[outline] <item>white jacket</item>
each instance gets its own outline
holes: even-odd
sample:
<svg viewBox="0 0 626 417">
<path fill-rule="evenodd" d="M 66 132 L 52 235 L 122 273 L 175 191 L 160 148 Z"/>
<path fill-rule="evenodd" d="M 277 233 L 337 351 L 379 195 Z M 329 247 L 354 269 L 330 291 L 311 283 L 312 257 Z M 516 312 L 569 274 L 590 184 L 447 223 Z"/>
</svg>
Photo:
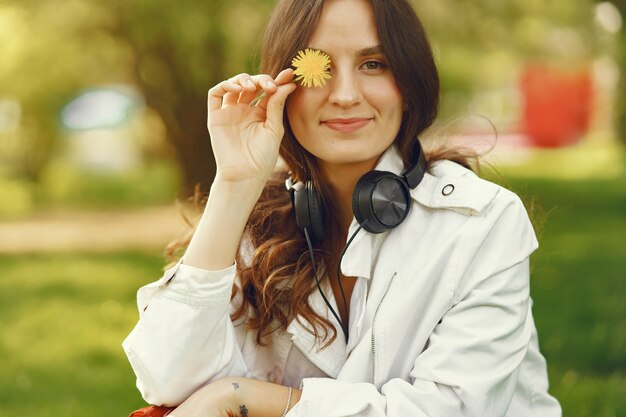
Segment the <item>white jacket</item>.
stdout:
<svg viewBox="0 0 626 417">
<path fill-rule="evenodd" d="M 274 333 L 272 344 L 261 348 L 255 342 L 255 335 L 229 319 L 231 288 L 236 283 L 235 266 L 219 271 L 207 271 L 180 264 L 167 271 L 161 279 L 138 290 L 139 323 L 122 344 L 137 376 L 137 385 L 145 400 L 153 404 L 176 405 L 208 382 L 233 374 L 303 388 L 303 395 L 288 417 L 402 416 L 549 417 L 562 415 L 558 402 L 549 395 L 545 361 L 539 350 L 529 294 L 529 255 L 539 246 L 522 202 L 514 193 L 484 180 L 450 160 L 438 163 L 411 194 L 413 201 L 409 215 L 398 228 L 376 236 L 361 230 L 348 249 L 341 264 L 344 275 L 358 277 L 350 302 L 349 337 L 347 347 L 339 324 L 336 341 L 326 349 L 295 319 L 285 332 Z M 393 146 L 381 157 L 377 169 L 400 173 L 403 165 Z M 336 324 L 317 290 L 311 297 L 312 306 Z M 337 310 L 329 285 L 325 292 Z M 349 235 L 359 226 L 353 220 Z"/>
</svg>

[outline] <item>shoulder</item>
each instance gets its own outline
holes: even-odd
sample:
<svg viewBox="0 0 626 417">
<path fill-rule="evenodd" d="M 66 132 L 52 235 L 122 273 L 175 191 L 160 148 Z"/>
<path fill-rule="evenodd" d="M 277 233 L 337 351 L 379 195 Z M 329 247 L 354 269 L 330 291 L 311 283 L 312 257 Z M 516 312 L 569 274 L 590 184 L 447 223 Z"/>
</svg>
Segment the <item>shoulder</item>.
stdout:
<svg viewBox="0 0 626 417">
<path fill-rule="evenodd" d="M 496 276 L 498 271 L 505 271 L 527 260 L 538 247 L 538 242 L 531 222 L 521 198 L 513 192 L 495 183 L 482 179 L 473 172 L 451 161 L 441 161 L 428 172 L 424 179 L 424 188 L 421 183 L 414 191 L 413 198 L 428 214 L 428 219 L 435 234 L 444 236 L 449 241 L 457 242 L 454 261 L 457 281 L 454 285 L 457 300 L 488 277 Z M 520 266 L 519 274 L 507 277 L 506 282 L 516 281 L 515 288 L 526 288 L 529 273 L 523 271 L 526 266 Z"/>
<path fill-rule="evenodd" d="M 450 210 L 468 216 L 492 216 L 506 207 L 514 206 L 521 207 L 524 212 L 522 200 L 513 192 L 499 185 L 481 178 L 472 171 L 454 162 L 447 160 L 443 160 L 435 163 L 424 176 L 422 183 L 411 192 L 412 198 L 421 205 L 436 210 Z"/>
<path fill-rule="evenodd" d="M 421 210 L 415 210 L 414 217 L 416 222 L 427 220 L 435 235 L 457 236 L 469 258 L 482 249 L 488 248 L 492 244 L 521 259 L 534 251 L 538 246 L 533 226 L 527 211 L 520 197 L 513 192 L 499 185 L 481 178 L 472 171 L 452 161 L 444 160 L 436 163 L 425 175 L 422 182 L 411 193 L 415 206 L 420 206 Z"/>
<path fill-rule="evenodd" d="M 412 199 L 424 209 L 415 211 L 419 218 L 419 212 L 428 213 L 430 222 L 436 223 L 439 233 L 453 234 L 464 240 L 466 251 L 478 250 L 485 246 L 483 242 L 492 241 L 499 245 L 506 241 L 508 250 L 515 251 L 526 256 L 537 248 L 538 244 L 532 223 L 521 198 L 513 192 L 499 185 L 481 178 L 469 169 L 451 161 L 444 160 L 439 162 L 427 172 L 419 186 L 412 190 Z"/>
</svg>

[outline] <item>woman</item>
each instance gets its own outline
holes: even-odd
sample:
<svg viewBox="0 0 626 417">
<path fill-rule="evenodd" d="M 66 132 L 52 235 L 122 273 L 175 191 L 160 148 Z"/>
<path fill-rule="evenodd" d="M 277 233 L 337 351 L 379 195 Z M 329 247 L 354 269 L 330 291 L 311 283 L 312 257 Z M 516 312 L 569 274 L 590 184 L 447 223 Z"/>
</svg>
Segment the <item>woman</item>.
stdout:
<svg viewBox="0 0 626 417">
<path fill-rule="evenodd" d="M 461 154 L 450 151 L 423 155 L 416 137 L 436 118 L 439 82 L 432 54 L 419 21 L 406 0 L 282 0 L 278 4 L 265 35 L 262 68 L 267 75 L 240 74 L 210 89 L 208 124 L 218 170 L 204 213 L 181 261 L 156 282 L 139 290 L 140 322 L 123 343 L 145 400 L 153 404 L 180 405 L 172 415 L 181 416 L 460 416 L 559 416 L 559 403 L 547 393 L 546 363 L 540 353 L 530 306 L 528 259 L 538 244 L 522 203 L 516 195 L 473 174 Z M 293 83 L 292 58 L 307 47 L 330 56 L 330 78 L 323 87 L 309 88 Z M 290 172 L 272 173 L 280 152 Z"/>
</svg>

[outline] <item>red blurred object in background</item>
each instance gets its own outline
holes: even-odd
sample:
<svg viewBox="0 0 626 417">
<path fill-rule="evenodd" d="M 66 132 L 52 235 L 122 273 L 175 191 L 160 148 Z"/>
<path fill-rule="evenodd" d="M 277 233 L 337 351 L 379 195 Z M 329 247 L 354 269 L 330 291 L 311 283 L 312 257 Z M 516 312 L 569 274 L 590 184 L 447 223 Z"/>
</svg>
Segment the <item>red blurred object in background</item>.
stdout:
<svg viewBox="0 0 626 417">
<path fill-rule="evenodd" d="M 524 100 L 523 125 L 525 132 L 530 138 L 532 144 L 541 147 L 557 147 L 576 144 L 588 130 L 591 118 L 593 101 L 593 91 L 592 78 L 589 70 L 570 72 L 550 67 L 537 65 L 527 67 L 524 71 L 521 78 L 521 87 Z"/>
</svg>

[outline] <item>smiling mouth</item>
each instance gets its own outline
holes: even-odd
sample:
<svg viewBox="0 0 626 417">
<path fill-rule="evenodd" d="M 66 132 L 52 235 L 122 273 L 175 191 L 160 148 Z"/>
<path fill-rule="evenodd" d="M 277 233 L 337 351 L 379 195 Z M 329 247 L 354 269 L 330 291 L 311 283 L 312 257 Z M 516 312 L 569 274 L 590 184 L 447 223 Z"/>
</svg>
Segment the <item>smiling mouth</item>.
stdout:
<svg viewBox="0 0 626 417">
<path fill-rule="evenodd" d="M 366 118 L 353 118 L 349 119 L 333 119 L 327 120 L 322 122 L 322 124 L 333 130 L 341 132 L 352 132 L 362 128 L 368 124 L 372 119 Z"/>
</svg>

